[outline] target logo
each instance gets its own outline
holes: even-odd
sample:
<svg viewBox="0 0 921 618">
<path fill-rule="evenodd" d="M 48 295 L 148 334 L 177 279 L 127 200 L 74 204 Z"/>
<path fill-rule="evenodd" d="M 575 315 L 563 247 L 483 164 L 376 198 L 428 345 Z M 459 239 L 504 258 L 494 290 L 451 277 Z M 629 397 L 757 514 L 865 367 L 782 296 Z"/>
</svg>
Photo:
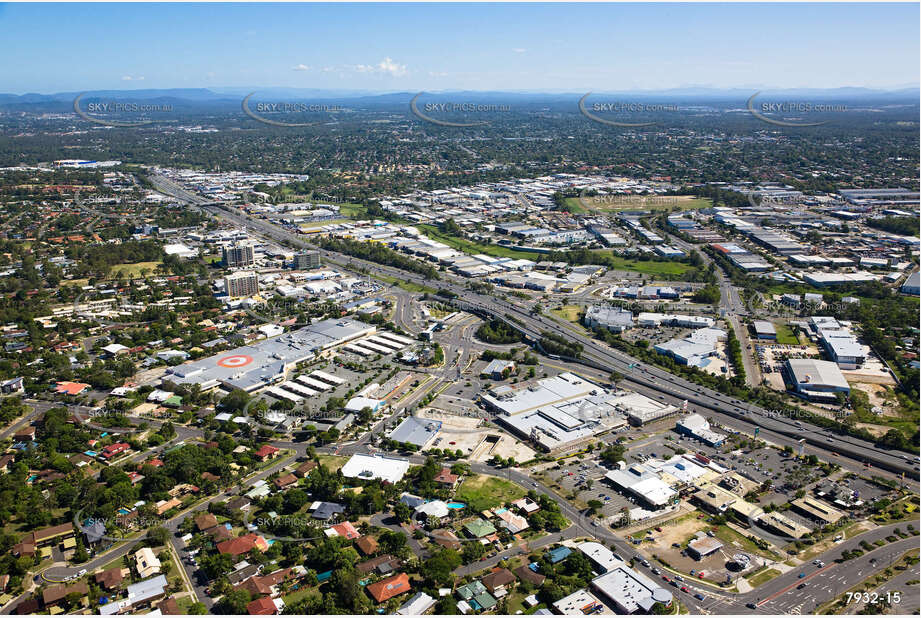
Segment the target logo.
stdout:
<svg viewBox="0 0 921 618">
<path fill-rule="evenodd" d="M 232 355 L 220 359 L 216 362 L 220 366 L 230 368 L 238 368 L 250 364 L 253 360 L 252 356 L 244 355 Z"/>
</svg>

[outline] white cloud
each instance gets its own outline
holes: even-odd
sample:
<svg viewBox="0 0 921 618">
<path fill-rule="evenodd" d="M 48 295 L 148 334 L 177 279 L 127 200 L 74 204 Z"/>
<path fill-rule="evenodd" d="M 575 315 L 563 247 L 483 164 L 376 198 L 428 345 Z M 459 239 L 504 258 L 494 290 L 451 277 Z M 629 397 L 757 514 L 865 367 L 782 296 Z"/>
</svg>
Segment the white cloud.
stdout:
<svg viewBox="0 0 921 618">
<path fill-rule="evenodd" d="M 520 54 L 527 52 L 527 49 L 523 48 L 513 48 L 512 52 Z"/>
<path fill-rule="evenodd" d="M 142 81 L 145 79 L 143 76 L 133 77 L 129 75 L 128 75 L 121 77 L 122 81 Z"/>
<path fill-rule="evenodd" d="M 293 67 L 292 66 L 292 70 L 297 71 L 309 71 L 310 67 L 304 64 L 299 64 Z"/>
<path fill-rule="evenodd" d="M 376 65 L 355 65 L 354 70 L 361 73 L 375 73 L 388 74 L 397 77 L 407 74 L 407 67 L 394 61 L 391 58 L 387 57 Z"/>
</svg>

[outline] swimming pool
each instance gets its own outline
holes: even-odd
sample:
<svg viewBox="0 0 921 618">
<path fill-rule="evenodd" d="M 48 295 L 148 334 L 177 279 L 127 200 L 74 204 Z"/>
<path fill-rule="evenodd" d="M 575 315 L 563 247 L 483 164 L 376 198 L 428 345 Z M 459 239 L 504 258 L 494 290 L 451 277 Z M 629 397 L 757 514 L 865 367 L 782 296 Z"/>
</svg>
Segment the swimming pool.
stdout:
<svg viewBox="0 0 921 618">
<path fill-rule="evenodd" d="M 126 515 L 130 513 L 131 511 L 123 507 L 122 507 L 118 509 L 117 513 L 121 515 Z"/>
<path fill-rule="evenodd" d="M 466 507 L 465 503 L 455 502 L 449 502 L 446 504 L 448 508 L 453 509 L 461 509 Z"/>
</svg>

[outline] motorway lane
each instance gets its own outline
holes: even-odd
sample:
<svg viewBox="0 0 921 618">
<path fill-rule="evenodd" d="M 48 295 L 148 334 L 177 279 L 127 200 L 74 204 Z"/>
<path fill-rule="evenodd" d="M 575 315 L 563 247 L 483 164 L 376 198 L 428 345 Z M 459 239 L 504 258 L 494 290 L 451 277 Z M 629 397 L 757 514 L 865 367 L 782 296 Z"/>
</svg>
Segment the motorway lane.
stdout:
<svg viewBox="0 0 921 618">
<path fill-rule="evenodd" d="M 825 567 L 820 569 L 810 565 L 802 565 L 794 570 L 795 574 L 793 580 L 788 576 L 783 582 L 785 586 L 776 592 L 770 594 L 757 604 L 771 610 L 775 613 L 812 613 L 818 605 L 838 597 L 874 573 L 884 570 L 887 566 L 882 556 L 893 554 L 895 559 L 912 549 L 918 549 L 918 538 L 910 537 L 884 546 L 855 559 L 841 563 L 827 562 Z M 876 557 L 880 562 L 875 566 L 868 564 L 871 557 Z M 799 573 L 806 573 L 806 577 L 798 578 Z M 798 589 L 803 583 L 807 584 L 804 588 Z"/>
</svg>

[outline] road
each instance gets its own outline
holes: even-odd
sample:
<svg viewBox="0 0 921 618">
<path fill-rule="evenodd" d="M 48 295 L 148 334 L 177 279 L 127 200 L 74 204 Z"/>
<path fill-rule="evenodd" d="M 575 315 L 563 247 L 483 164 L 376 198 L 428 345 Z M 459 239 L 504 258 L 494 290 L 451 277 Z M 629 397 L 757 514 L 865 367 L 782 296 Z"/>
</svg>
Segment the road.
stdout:
<svg viewBox="0 0 921 618">
<path fill-rule="evenodd" d="M 796 447 L 801 438 L 808 444 L 805 452 L 836 463 L 851 471 L 863 471 L 863 462 L 870 462 L 880 476 L 895 479 L 904 472 L 912 488 L 918 490 L 917 459 L 876 447 L 873 443 L 812 426 L 801 428 L 777 411 L 769 411 L 690 382 L 655 366 L 643 363 L 589 336 L 571 333 L 572 339 L 583 345 L 583 354 L 579 361 L 607 372 L 615 371 L 623 375 L 624 386 L 659 400 L 678 405 L 688 402 L 688 410 L 709 416 L 724 425 L 750 433 L 759 428 L 759 437 L 778 445 Z M 444 273 L 437 286 L 459 295 L 453 304 L 459 308 L 486 317 L 500 319 L 523 334 L 530 343 L 538 342 L 542 331 L 557 329 L 556 324 L 550 319 L 507 301 L 467 289 L 465 282 Z M 302 248 L 315 248 L 298 234 L 264 220 L 251 217 L 234 207 L 210 202 L 183 189 L 172 191 L 169 180 L 165 185 L 158 177 L 151 177 L 157 187 L 218 217 L 258 232 L 279 242 Z M 347 268 L 356 266 L 422 285 L 431 286 L 431 282 L 417 274 L 319 249 L 325 261 Z M 740 311 L 742 304 L 737 294 L 729 289 L 726 293 L 729 304 Z"/>
</svg>

